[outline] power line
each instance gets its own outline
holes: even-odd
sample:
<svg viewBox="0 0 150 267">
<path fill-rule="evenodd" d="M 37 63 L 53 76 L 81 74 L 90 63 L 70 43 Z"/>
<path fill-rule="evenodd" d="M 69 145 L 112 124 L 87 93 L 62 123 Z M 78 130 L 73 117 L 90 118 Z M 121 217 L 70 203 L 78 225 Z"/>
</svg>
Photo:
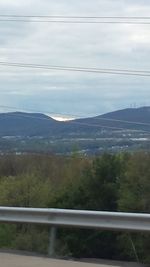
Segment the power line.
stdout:
<svg viewBox="0 0 150 267">
<path fill-rule="evenodd" d="M 25 15 L 9 14 L 0 14 L 0 17 L 8 17 L 8 18 L 12 17 L 17 18 L 15 17 L 20 18 L 62 18 L 69 19 L 67 18 L 72 19 L 70 18 L 79 19 L 129 19 L 142 20 L 140 19 L 145 20 L 150 20 L 150 16 L 78 16 L 74 15 L 70 16 L 64 15 Z"/>
<path fill-rule="evenodd" d="M 145 130 L 133 129 L 122 127 L 108 126 L 103 125 L 99 125 L 91 123 L 86 123 L 75 121 L 71 121 L 68 123 L 78 124 L 82 126 L 83 124 L 83 126 L 87 126 L 91 127 L 94 126 L 92 127 L 97 127 L 109 129 L 118 130 L 125 130 L 135 132 L 139 132 L 150 133 L 150 131 Z"/>
<path fill-rule="evenodd" d="M 118 122 L 130 124 L 140 125 L 145 126 L 149 126 L 150 128 L 150 123 L 138 122 L 125 120 L 115 119 L 107 117 L 105 118 L 106 117 L 101 117 L 99 118 L 95 117 L 92 119 L 98 120 L 102 120 L 103 122 L 103 120 L 107 121 Z"/>
<path fill-rule="evenodd" d="M 25 15 L 9 14 L 0 14 L 0 17 L 8 17 L 8 18 L 12 17 L 17 18 L 15 17 L 20 18 L 60 18 L 69 19 L 67 18 L 72 19 L 123 19 L 121 20 L 125 19 L 140 20 L 150 20 L 150 16 L 80 16 L 74 15 L 70 16 L 66 15 Z"/>
<path fill-rule="evenodd" d="M 71 116 L 76 118 L 78 117 L 77 113 L 76 115 L 72 115 L 67 113 L 63 113 L 62 115 L 62 113 L 58 113 L 50 111 L 45 111 L 47 110 L 41 111 L 33 109 L 29 108 L 31 109 L 21 109 L 17 107 L 12 106 L 0 105 L 0 109 L 1 108 L 9 110 L 12 110 L 16 112 L 19 110 L 19 112 L 26 112 L 30 113 L 33 112 L 31 113 L 45 114 L 49 114 L 51 117 L 51 115 L 53 116 L 55 115 L 64 117 L 63 116 L 69 117 Z"/>
<path fill-rule="evenodd" d="M 107 74 L 124 75 L 135 76 L 150 77 L 150 71 L 148 70 L 139 70 L 121 69 L 113 69 L 95 68 L 78 67 L 68 66 L 60 66 L 48 65 L 30 64 L 24 63 L 10 62 L 6 62 L 0 61 L 0 66 L 4 66 L 22 68 L 40 69 L 49 70 L 62 71 L 81 72 L 88 73 Z"/>
<path fill-rule="evenodd" d="M 50 119 L 42 117 L 35 117 L 37 116 L 30 115 L 30 112 L 28 116 L 28 114 L 18 114 L 20 113 L 22 113 L 18 111 L 19 113 L 15 112 L 17 113 L 1 113 L 4 114 L 8 117 L 13 117 L 11 116 L 18 117 L 29 118 L 39 120 L 43 120 L 50 121 Z M 2 119 L 0 116 L 0 120 L 3 119 L 3 120 L 6 118 L 3 117 Z"/>
<path fill-rule="evenodd" d="M 150 17 L 146 17 L 142 16 L 141 17 L 133 16 L 106 16 L 78 16 L 52 15 L 15 15 L 17 14 L 12 15 L 8 15 L 0 14 L 0 22 L 27 22 L 42 23 L 40 22 L 47 23 L 64 23 L 91 24 L 140 24 L 150 24 Z"/>
<path fill-rule="evenodd" d="M 55 23 L 72 24 L 128 24 L 133 25 L 131 24 L 136 25 L 150 25 L 150 22 L 145 22 L 137 21 L 139 22 L 133 21 L 89 21 L 75 20 L 77 21 L 69 20 L 37 20 L 33 19 L 35 20 L 21 19 L 0 19 L 0 22 L 18 22 L 35 23 Z"/>
</svg>

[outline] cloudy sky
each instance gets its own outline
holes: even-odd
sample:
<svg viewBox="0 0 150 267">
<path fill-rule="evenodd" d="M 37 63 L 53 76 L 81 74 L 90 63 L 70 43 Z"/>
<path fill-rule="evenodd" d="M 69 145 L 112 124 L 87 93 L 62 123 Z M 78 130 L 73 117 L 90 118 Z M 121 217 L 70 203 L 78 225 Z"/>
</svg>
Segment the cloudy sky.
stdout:
<svg viewBox="0 0 150 267">
<path fill-rule="evenodd" d="M 137 69 L 150 70 L 150 25 L 108 24 L 64 24 L 58 23 L 12 22 L 0 21 L 0 61 L 11 62 L 20 62 L 28 64 L 46 64 L 50 65 L 98 68 Z M 79 116 L 91 116 L 111 111 L 117 109 L 129 107 L 133 106 L 150 105 L 150 77 L 139 77 L 86 73 L 48 70 L 15 68 L 0 66 L 0 112 L 12 110 L 5 107 L 15 107 L 19 110 L 33 110 L 53 114 L 65 114 Z M 0 0 L 0 15 L 40 15 L 83 16 L 149 16 L 150 12 L 150 2 L 145 0 L 58 0 Z"/>
</svg>

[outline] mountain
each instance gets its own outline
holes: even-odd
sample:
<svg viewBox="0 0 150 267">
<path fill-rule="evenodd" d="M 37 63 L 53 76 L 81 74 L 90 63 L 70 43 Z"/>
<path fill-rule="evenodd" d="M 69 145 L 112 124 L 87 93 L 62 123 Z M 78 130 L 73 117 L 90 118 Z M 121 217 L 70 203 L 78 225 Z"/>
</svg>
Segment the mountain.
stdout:
<svg viewBox="0 0 150 267">
<path fill-rule="evenodd" d="M 150 107 L 143 107 L 141 108 L 120 110 L 89 118 L 78 119 L 71 121 L 63 122 L 57 121 L 43 114 L 37 113 L 26 113 L 20 112 L 0 113 L 0 155 L 6 153 L 53 153 L 70 155 L 74 149 L 79 151 L 79 153 L 86 155 L 100 154 L 105 152 L 105 151 L 113 153 L 124 151 L 133 151 L 141 149 L 150 150 L 149 134 L 150 132 Z"/>
<path fill-rule="evenodd" d="M 0 116 L 0 136 L 34 136 L 49 135 L 53 134 L 53 133 L 57 127 L 58 123 L 56 121 L 49 117 L 43 114 L 37 113 L 31 113 L 15 112 L 12 112 L 8 113 L 1 113 Z"/>
<path fill-rule="evenodd" d="M 110 131 L 122 129 L 126 129 L 146 131 L 150 131 L 150 107 L 142 107 L 140 108 L 130 108 L 116 111 L 108 113 L 98 116 L 89 118 L 81 119 L 77 119 L 73 121 L 63 122 L 59 122 L 43 114 L 37 113 L 26 113 L 20 112 L 0 113 L 0 136 L 50 136 L 68 136 L 76 135 L 81 136 L 84 134 L 95 134 L 95 132 L 99 133 L 101 130 Z"/>
<path fill-rule="evenodd" d="M 98 125 L 105 129 L 109 128 L 108 129 L 112 127 L 112 130 L 122 129 L 140 130 L 145 131 L 150 131 L 150 107 L 142 107 L 138 108 L 129 108 L 108 113 L 99 116 L 83 119 L 77 120 L 81 123 L 89 124 Z"/>
</svg>

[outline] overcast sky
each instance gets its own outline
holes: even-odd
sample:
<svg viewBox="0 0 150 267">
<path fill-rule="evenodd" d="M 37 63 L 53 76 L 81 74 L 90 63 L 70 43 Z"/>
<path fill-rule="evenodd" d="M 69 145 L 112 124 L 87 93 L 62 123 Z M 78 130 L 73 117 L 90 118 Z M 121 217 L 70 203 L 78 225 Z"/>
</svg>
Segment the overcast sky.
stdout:
<svg viewBox="0 0 150 267">
<path fill-rule="evenodd" d="M 17 62 L 66 66 L 106 68 L 139 69 L 150 70 L 150 25 L 100 24 L 74 24 L 19 22 L 4 22 L 0 21 L 0 61 Z M 78 116 L 91 116 L 108 112 L 113 110 L 132 106 L 150 105 L 150 78 L 87 73 L 79 73 L 60 71 L 53 71 L 29 69 L 20 69 L 0 66 L 0 111 L 12 111 L 1 106 L 16 107 L 21 110 L 34 110 L 49 113 L 77 115 Z M 85 16 L 149 16 L 150 12 L 150 1 L 145 0 L 54 0 L 0 0 L 0 14 L 10 15 L 42 15 Z"/>
</svg>

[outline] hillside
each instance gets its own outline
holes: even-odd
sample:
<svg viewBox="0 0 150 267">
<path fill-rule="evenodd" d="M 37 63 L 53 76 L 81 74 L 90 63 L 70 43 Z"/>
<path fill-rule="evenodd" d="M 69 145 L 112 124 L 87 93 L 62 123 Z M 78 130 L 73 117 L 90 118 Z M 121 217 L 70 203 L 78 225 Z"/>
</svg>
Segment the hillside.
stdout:
<svg viewBox="0 0 150 267">
<path fill-rule="evenodd" d="M 35 113 L 11 112 L 13 113 L 0 113 L 0 136 L 51 136 L 55 135 L 58 136 L 62 136 L 76 134 L 92 134 L 96 131 L 100 132 L 102 129 L 108 131 L 112 130 L 117 130 L 119 128 L 128 129 L 143 130 L 150 131 L 150 107 L 141 107 L 143 108 L 129 109 L 125 109 L 112 112 L 108 113 L 98 116 L 89 118 L 81 119 L 77 119 L 73 121 L 63 122 L 59 122 L 43 114 Z"/>
<path fill-rule="evenodd" d="M 17 112 L 13 112 L 11 113 L 1 113 L 0 116 L 0 136 L 42 136 L 54 134 L 53 133 L 58 124 L 56 121 L 49 117 L 43 114 L 37 113 L 29 113 Z"/>
<path fill-rule="evenodd" d="M 82 154 L 88 155 L 91 154 L 99 154 L 105 152 L 133 151 L 142 149 L 146 150 L 150 150 L 150 139 L 149 135 L 150 131 L 150 107 L 143 107 L 145 108 L 129 109 L 120 110 L 94 117 L 81 119 L 77 119 L 72 121 L 62 122 L 57 121 L 43 114 L 35 113 L 29 113 L 17 112 L 0 114 L 0 154 L 13 152 L 18 153 L 42 153 L 67 154 L 73 153 L 71 151 L 77 150 Z"/>
<path fill-rule="evenodd" d="M 113 127 L 112 129 L 116 127 L 116 129 L 119 128 L 137 130 L 141 130 L 150 131 L 150 107 L 142 107 L 140 108 L 131 108 L 120 110 L 115 111 L 98 116 L 90 118 L 88 118 L 80 120 L 78 121 L 80 122 L 92 124 L 99 125 L 105 128 L 109 127 Z"/>
</svg>

